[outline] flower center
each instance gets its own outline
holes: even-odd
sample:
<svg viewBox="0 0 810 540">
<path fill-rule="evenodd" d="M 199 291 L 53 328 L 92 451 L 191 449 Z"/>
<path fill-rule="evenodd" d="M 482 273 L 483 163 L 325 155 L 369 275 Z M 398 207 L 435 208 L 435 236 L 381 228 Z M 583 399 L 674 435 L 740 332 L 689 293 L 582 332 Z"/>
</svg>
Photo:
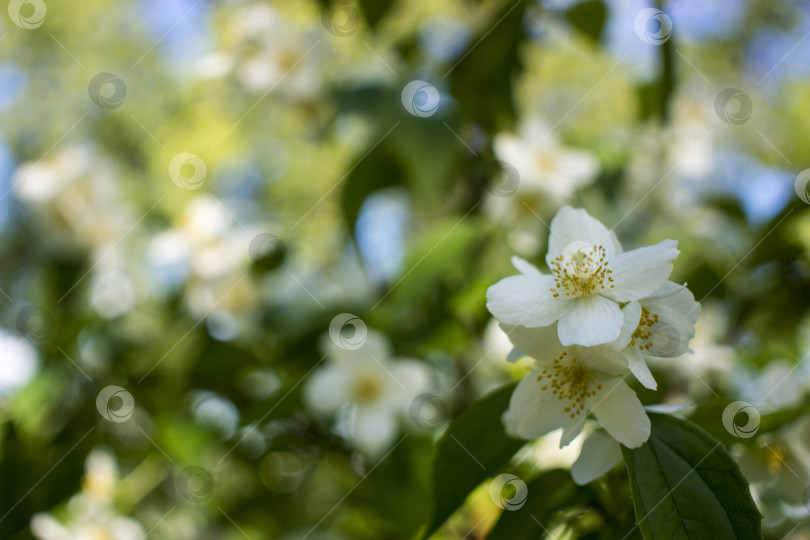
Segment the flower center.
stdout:
<svg viewBox="0 0 810 540">
<path fill-rule="evenodd" d="M 785 447 L 781 445 L 766 445 L 766 449 L 764 459 L 766 465 L 771 475 L 778 475 L 784 465 L 784 461 L 787 456 L 787 452 Z"/>
<path fill-rule="evenodd" d="M 563 410 L 573 418 L 583 411 L 585 398 L 593 396 L 596 392 L 590 388 L 591 383 L 595 383 L 595 379 L 589 370 L 574 358 L 568 363 L 563 363 L 568 352 L 563 352 L 561 356 L 555 359 L 551 368 L 542 370 L 541 375 L 537 375 L 537 381 L 549 380 L 541 388 L 542 392 L 551 389 L 553 395 L 557 396 L 558 400 L 564 400 L 569 403 Z M 601 384 L 596 384 L 596 389 L 601 389 Z"/>
<path fill-rule="evenodd" d="M 563 294 L 568 297 L 574 296 L 578 297 L 589 295 L 607 288 L 613 288 L 612 272 L 608 267 L 605 249 L 600 245 L 591 245 L 584 242 L 575 242 L 566 246 L 561 255 L 551 262 L 551 269 L 554 275 L 555 287 L 551 289 L 555 298 Z"/>
<path fill-rule="evenodd" d="M 648 350 L 653 346 L 652 337 L 652 326 L 659 321 L 659 315 L 652 313 L 646 308 L 642 306 L 641 313 L 641 317 L 637 328 L 632 335 L 630 343 L 631 346 L 638 346 L 640 351 L 644 351 Z"/>
<path fill-rule="evenodd" d="M 354 384 L 352 394 L 355 402 L 360 403 L 371 403 L 376 401 L 382 394 L 382 385 L 379 379 L 372 375 L 361 375 Z"/>
</svg>

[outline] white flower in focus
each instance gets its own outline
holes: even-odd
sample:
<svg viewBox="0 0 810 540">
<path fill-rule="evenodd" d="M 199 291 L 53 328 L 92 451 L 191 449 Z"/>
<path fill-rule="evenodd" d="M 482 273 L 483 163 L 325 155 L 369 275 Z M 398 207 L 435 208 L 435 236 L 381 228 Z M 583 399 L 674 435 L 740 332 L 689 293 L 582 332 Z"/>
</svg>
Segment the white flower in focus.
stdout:
<svg viewBox="0 0 810 540">
<path fill-rule="evenodd" d="M 351 439 L 357 449 L 370 457 L 378 457 L 391 446 L 397 434 L 399 421 L 406 416 L 415 397 L 429 389 L 430 383 L 429 371 L 426 365 L 416 360 L 393 358 L 388 339 L 378 331 L 369 328 L 364 343 L 357 350 L 347 350 L 326 339 L 322 340 L 328 357 L 328 364 L 320 368 L 309 377 L 303 392 L 303 399 L 311 410 L 324 415 L 339 412 L 347 438 Z"/>
<path fill-rule="evenodd" d="M 642 405 L 635 393 L 621 378 L 627 371 L 627 361 L 622 352 L 611 346 L 586 347 L 578 346 L 563 346 L 557 338 L 557 329 L 553 326 L 534 328 L 515 326 L 503 326 L 518 351 L 535 359 L 538 367 L 525 376 L 517 385 L 503 418 L 507 434 L 524 439 L 539 437 L 562 427 L 561 447 L 568 445 L 582 430 L 587 416 L 591 413 L 613 439 L 630 448 L 641 446 L 650 436 L 650 422 Z"/>
<path fill-rule="evenodd" d="M 624 317 L 620 304 L 637 300 L 651 295 L 663 285 L 672 271 L 672 261 L 678 256 L 677 241 L 665 240 L 655 245 L 624 252 L 614 234 L 584 210 L 564 206 L 551 222 L 548 252 L 545 259 L 553 274 L 544 274 L 525 260 L 513 256 L 512 262 L 521 274 L 503 279 L 487 290 L 487 308 L 503 324 L 530 327 L 546 327 L 558 321 L 557 330 L 560 342 L 564 345 L 593 346 L 617 341 L 621 333 Z"/>
<path fill-rule="evenodd" d="M 629 369 L 644 386 L 651 389 L 656 389 L 657 385 L 646 363 L 646 358 L 652 357 L 675 358 L 687 352 L 690 340 L 695 337 L 695 326 L 700 313 L 700 305 L 686 286 L 667 281 L 660 288 L 650 295 L 638 301 L 631 302 L 622 308 L 625 318 L 622 334 L 617 343 L 627 343 L 629 336 L 629 344 L 624 351 L 627 357 Z"/>
</svg>

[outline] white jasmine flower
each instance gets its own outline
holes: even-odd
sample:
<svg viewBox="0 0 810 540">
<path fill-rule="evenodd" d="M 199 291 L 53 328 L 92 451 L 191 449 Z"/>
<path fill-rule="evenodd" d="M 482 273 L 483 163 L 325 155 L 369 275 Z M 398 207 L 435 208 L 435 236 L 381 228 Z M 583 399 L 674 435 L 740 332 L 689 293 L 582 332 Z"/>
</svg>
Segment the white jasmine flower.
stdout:
<svg viewBox="0 0 810 540">
<path fill-rule="evenodd" d="M 541 224 L 537 216 L 547 216 L 571 199 L 577 189 L 593 182 L 597 176 L 600 168 L 599 163 L 595 156 L 586 150 L 562 146 L 544 123 L 534 120 L 522 126 L 518 135 L 507 133 L 498 134 L 493 141 L 494 152 L 498 160 L 514 168 L 518 178 L 514 193 L 503 196 L 492 194 L 484 199 L 483 209 L 486 214 L 507 228 L 510 246 L 519 253 L 535 254 L 542 245 L 536 233 Z"/>
<path fill-rule="evenodd" d="M 324 339 L 325 348 L 330 362 L 310 375 L 303 392 L 303 399 L 309 408 L 320 414 L 332 414 L 340 410 L 346 436 L 352 440 L 357 449 L 371 457 L 377 457 L 390 447 L 397 435 L 399 421 L 406 416 L 414 398 L 428 389 L 430 380 L 429 371 L 426 365 L 418 361 L 409 359 L 394 359 L 387 338 L 379 332 L 369 329 L 364 342 L 357 350 L 347 350 L 328 339 Z"/>
<path fill-rule="evenodd" d="M 646 363 L 646 358 L 653 357 L 675 358 L 687 352 L 690 340 L 695 337 L 695 325 L 700 313 L 700 305 L 686 286 L 667 281 L 652 294 L 638 301 L 630 302 L 621 309 L 626 317 L 621 336 L 617 342 L 623 346 L 629 339 L 629 344 L 624 351 L 627 357 L 629 369 L 644 386 L 651 389 L 656 389 L 657 385 Z"/>
<path fill-rule="evenodd" d="M 493 141 L 493 146 L 497 158 L 516 168 L 520 177 L 517 194 L 524 192 L 539 192 L 551 197 L 556 201 L 570 199 L 577 189 L 594 181 L 599 171 L 599 162 L 593 154 L 585 150 L 562 146 L 545 123 L 538 121 L 531 121 L 522 126 L 519 135 L 504 133 L 496 135 Z"/>
<path fill-rule="evenodd" d="M 623 380 L 622 375 L 627 372 L 627 361 L 623 353 L 612 346 L 587 347 L 562 345 L 557 338 L 557 329 L 553 326 L 530 328 L 515 326 L 503 326 L 517 350 L 535 359 L 538 366 L 519 382 L 510 400 L 509 406 L 503 417 L 506 432 L 512 436 L 525 439 L 542 436 L 552 431 L 563 428 L 560 447 L 568 445 L 582 430 L 587 416 L 591 412 L 612 438 L 630 448 L 641 446 L 650 436 L 650 422 L 642 405 L 635 393 Z"/>
<path fill-rule="evenodd" d="M 665 240 L 655 245 L 624 252 L 614 234 L 584 210 L 564 206 L 551 222 L 548 253 L 545 259 L 553 274 L 544 274 L 525 260 L 513 256 L 512 262 L 522 274 L 505 278 L 487 290 L 488 309 L 501 323 L 531 327 L 545 327 L 557 322 L 558 337 L 563 345 L 593 346 L 613 342 L 619 338 L 624 318 L 620 304 L 641 299 L 654 293 L 668 278 L 672 270 L 672 261 L 678 256 L 677 241 Z"/>
<path fill-rule="evenodd" d="M 38 513 L 32 516 L 30 526 L 35 537 L 41 540 L 74 540 L 97 539 L 124 540 L 140 540 L 147 535 L 139 522 L 132 518 L 118 513 L 113 504 L 114 493 L 117 487 L 119 475 L 117 462 L 112 454 L 99 450 L 93 450 L 86 459 L 84 482 L 81 492 L 73 496 L 67 504 L 67 519 L 63 522 L 49 513 Z"/>
</svg>

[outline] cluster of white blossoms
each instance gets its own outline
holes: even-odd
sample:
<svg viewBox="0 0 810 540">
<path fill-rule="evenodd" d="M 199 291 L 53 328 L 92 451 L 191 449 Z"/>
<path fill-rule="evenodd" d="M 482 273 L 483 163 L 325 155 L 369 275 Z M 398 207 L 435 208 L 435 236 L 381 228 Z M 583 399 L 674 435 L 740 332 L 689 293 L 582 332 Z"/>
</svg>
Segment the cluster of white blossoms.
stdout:
<svg viewBox="0 0 810 540">
<path fill-rule="evenodd" d="M 610 469 L 622 457 L 617 442 L 631 448 L 641 446 L 650 436 L 650 421 L 636 394 L 623 379 L 629 371 L 648 389 L 658 387 L 646 363 L 646 357 L 677 357 L 686 352 L 701 308 L 686 286 L 667 281 L 678 253 L 677 242 L 668 239 L 655 245 L 624 252 L 615 234 L 584 210 L 563 207 L 551 222 L 546 262 L 552 273 L 546 275 L 522 258 L 512 258 L 521 275 L 507 277 L 487 290 L 487 306 L 509 337 L 516 350 L 508 356 L 511 362 L 526 355 L 536 360 L 537 366 L 517 385 L 503 418 L 508 435 L 531 440 L 562 427 L 561 448 L 571 442 L 582 430 L 590 411 L 608 434 L 598 429 L 584 443 L 580 457 L 571 469 L 575 480 L 583 484 Z"/>
</svg>

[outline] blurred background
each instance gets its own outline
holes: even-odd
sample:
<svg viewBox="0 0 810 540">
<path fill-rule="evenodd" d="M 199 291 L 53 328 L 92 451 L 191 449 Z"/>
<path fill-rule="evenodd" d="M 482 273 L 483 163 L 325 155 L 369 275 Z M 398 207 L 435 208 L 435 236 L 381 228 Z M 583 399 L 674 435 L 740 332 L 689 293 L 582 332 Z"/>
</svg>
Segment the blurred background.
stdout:
<svg viewBox="0 0 810 540">
<path fill-rule="evenodd" d="M 527 367 L 505 362 L 510 346 L 485 309 L 485 288 L 513 271 L 508 258 L 516 253 L 542 266 L 549 220 L 564 203 L 584 208 L 615 230 L 627 248 L 677 238 L 681 252 L 671 279 L 687 283 L 703 307 L 690 355 L 654 364 L 658 392 L 637 388 L 643 403 L 675 405 L 729 447 L 751 483 L 768 538 L 810 538 L 810 414 L 807 409 L 810 338 L 810 162 L 810 6 L 797 1 L 475 0 L 358 0 L 354 2 L 206 0 L 11 0 L 0 25 L 0 535 L 10 539 L 410 539 L 430 521 L 433 442 L 447 423 L 488 391 L 521 378 Z M 549 538 L 622 538 L 635 523 L 623 466 L 593 484 L 578 510 L 553 516 Z M 433 538 L 484 538 L 500 512 L 483 485 Z M 556 433 L 526 445 L 514 466 L 524 478 L 573 462 L 579 442 L 561 452 Z M 724 428 L 720 412 L 735 399 L 754 407 L 761 422 L 745 432 Z M 341 354 L 373 340 L 378 368 L 359 374 Z"/>
</svg>

